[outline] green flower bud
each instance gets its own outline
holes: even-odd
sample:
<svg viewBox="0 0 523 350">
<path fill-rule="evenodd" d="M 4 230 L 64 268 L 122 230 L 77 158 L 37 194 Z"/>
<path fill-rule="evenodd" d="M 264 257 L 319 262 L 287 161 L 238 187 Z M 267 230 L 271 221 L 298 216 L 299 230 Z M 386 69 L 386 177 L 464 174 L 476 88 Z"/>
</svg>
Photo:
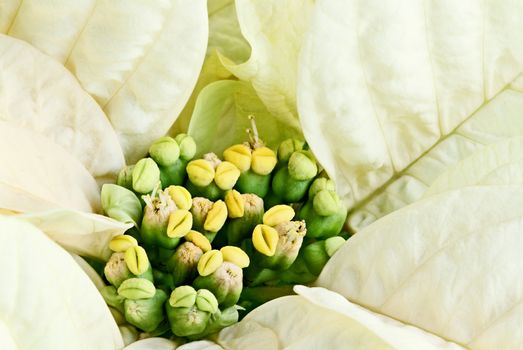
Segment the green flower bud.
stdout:
<svg viewBox="0 0 523 350">
<path fill-rule="evenodd" d="M 212 274 L 223 262 L 223 257 L 222 253 L 218 250 L 210 250 L 202 255 L 199 260 L 197 266 L 198 273 L 202 276 L 206 276 Z"/>
<path fill-rule="evenodd" d="M 152 298 L 155 294 L 156 290 L 154 284 L 150 281 L 146 279 L 142 278 L 131 278 L 124 281 L 120 286 L 117 291 L 119 295 L 127 299 L 132 299 L 132 300 Z"/>
<path fill-rule="evenodd" d="M 117 293 L 117 291 L 116 287 L 112 286 L 106 286 L 99 290 L 107 305 L 108 305 L 123 313 L 124 312 L 124 308 L 123 306 L 125 298 L 121 296 Z"/>
<path fill-rule="evenodd" d="M 279 224 L 275 227 L 278 237 L 277 244 L 274 250 L 274 254 L 270 256 L 265 255 L 257 255 L 256 257 L 259 266 L 275 270 L 284 270 L 290 267 L 295 260 L 299 252 L 301 246 L 303 242 L 303 238 L 307 232 L 304 221 L 291 221 L 289 222 L 284 222 Z"/>
<path fill-rule="evenodd" d="M 239 218 L 235 218 L 227 222 L 225 228 L 225 234 L 227 237 L 229 244 L 233 245 L 237 245 L 244 239 L 248 238 L 256 226 L 262 222 L 262 218 L 264 214 L 263 201 L 261 198 L 254 194 L 243 194 L 241 195 L 243 206 L 243 216 Z"/>
<path fill-rule="evenodd" d="M 173 307 L 167 303 L 166 308 L 167 315 L 172 333 L 179 337 L 187 337 L 196 335 L 202 333 L 206 328 L 210 317 L 210 313 L 199 309 L 196 305 L 189 307 Z"/>
<path fill-rule="evenodd" d="M 303 250 L 303 258 L 309 271 L 316 276 L 318 276 L 329 259 L 329 256 L 326 251 L 325 246 L 325 241 L 318 241 L 306 246 Z"/>
<path fill-rule="evenodd" d="M 164 272 L 158 269 L 154 269 L 153 272 L 154 281 L 155 285 L 158 289 L 162 289 L 165 293 L 170 293 L 174 287 L 173 277 L 171 273 Z"/>
<path fill-rule="evenodd" d="M 210 316 L 207 326 L 204 331 L 204 332 L 197 335 L 193 335 L 191 339 L 201 339 L 218 332 L 222 329 L 226 327 L 230 326 L 238 322 L 239 317 L 238 310 L 236 306 L 232 306 L 221 311 L 218 308 L 218 310 Z"/>
<path fill-rule="evenodd" d="M 330 258 L 331 257 L 337 252 L 337 251 L 346 241 L 343 237 L 337 236 L 333 237 L 332 237 L 325 240 L 325 250 Z"/>
<path fill-rule="evenodd" d="M 186 168 L 188 161 L 180 158 L 175 162 L 168 166 L 159 166 L 160 172 L 160 177 L 161 183 L 163 188 L 166 188 L 172 185 L 183 185 L 186 181 L 187 175 Z"/>
<path fill-rule="evenodd" d="M 146 272 L 150 268 L 150 264 L 148 259 L 147 254 L 144 248 L 139 246 L 133 246 L 126 250 L 124 254 L 124 258 L 128 268 L 134 275 L 140 275 Z"/>
<path fill-rule="evenodd" d="M 104 212 L 107 216 L 124 223 L 131 223 L 136 226 L 140 223 L 142 216 L 142 206 L 139 199 L 132 191 L 120 186 L 112 184 L 103 184 L 101 192 L 101 204 Z"/>
<path fill-rule="evenodd" d="M 175 141 L 178 143 L 180 150 L 180 157 L 185 160 L 189 160 L 193 158 L 196 154 L 197 148 L 196 144 L 194 140 L 191 136 L 181 133 L 183 134 L 179 134 L 175 137 Z"/>
<path fill-rule="evenodd" d="M 193 283 L 194 287 L 200 289 L 208 289 L 216 298 L 221 308 L 229 307 L 235 305 L 239 300 L 243 285 L 243 276 L 242 269 L 236 265 L 230 262 L 223 262 L 212 274 L 205 276 L 200 276 L 195 279 Z"/>
<path fill-rule="evenodd" d="M 120 333 L 122 337 L 124 343 L 124 347 L 138 340 L 138 332 L 135 327 L 128 325 L 120 325 L 119 328 Z"/>
<path fill-rule="evenodd" d="M 176 205 L 170 197 L 162 191 L 158 191 L 158 197 L 145 196 L 144 200 L 146 203 L 141 229 L 141 237 L 144 243 L 151 246 L 156 245 L 168 249 L 173 249 L 179 244 L 179 238 L 176 237 L 172 238 L 167 235 L 170 214 L 177 210 Z"/>
<path fill-rule="evenodd" d="M 191 286 L 185 285 L 187 286 L 180 286 L 173 290 L 170 296 L 169 301 L 170 306 L 174 308 L 178 308 L 182 307 L 184 308 L 188 308 L 195 305 L 197 293 L 195 289 Z"/>
<path fill-rule="evenodd" d="M 125 188 L 132 190 L 132 173 L 134 169 L 135 165 L 128 165 L 130 166 L 125 166 L 119 173 L 118 175 L 116 184 Z"/>
<path fill-rule="evenodd" d="M 138 244 L 137 240 L 133 237 L 129 235 L 120 235 L 113 237 L 109 243 L 109 247 L 112 251 L 117 252 L 124 252 L 129 248 L 138 246 Z"/>
<path fill-rule="evenodd" d="M 346 219 L 347 211 L 345 207 L 341 203 L 338 211 L 334 215 L 323 216 L 316 212 L 314 208 L 313 202 L 309 199 L 306 203 L 300 210 L 297 217 L 301 220 L 305 220 L 307 224 L 307 236 L 318 239 L 324 239 L 338 235 L 342 229 Z"/>
<path fill-rule="evenodd" d="M 124 314 L 127 321 L 131 324 L 147 332 L 152 332 L 157 328 L 164 319 L 164 305 L 168 297 L 166 293 L 160 289 L 156 289 L 152 297 L 145 299 L 134 300 L 132 299 L 126 299 L 124 303 Z"/>
<path fill-rule="evenodd" d="M 308 180 L 314 178 L 316 175 L 318 170 L 315 159 L 309 151 L 297 151 L 292 154 L 289 159 L 288 166 L 289 175 L 297 180 Z"/>
<path fill-rule="evenodd" d="M 192 197 L 204 197 L 212 201 L 215 201 L 224 197 L 224 191 L 218 187 L 218 186 L 213 180 L 209 185 L 205 186 L 198 186 L 194 184 L 190 181 L 187 181 L 186 186 L 187 190 L 191 193 Z"/>
<path fill-rule="evenodd" d="M 121 303 L 122 311 L 119 311 L 117 308 L 110 306 L 109 309 L 114 320 L 117 325 L 123 325 L 127 323 L 124 317 L 123 312 L 123 303 L 125 299 L 120 297 L 119 296 L 117 297 L 121 298 Z M 112 286 L 107 286 L 114 289 L 114 293 L 117 295 L 116 289 Z"/>
<path fill-rule="evenodd" d="M 235 188 L 241 193 L 251 193 L 263 198 L 266 196 L 270 189 L 271 183 L 271 175 L 261 175 L 256 173 L 252 170 L 247 170 L 241 174 L 236 183 Z"/>
<path fill-rule="evenodd" d="M 172 165 L 179 159 L 180 153 L 180 149 L 177 142 L 172 138 L 168 136 L 165 136 L 158 139 L 152 143 L 149 149 L 149 153 L 151 157 L 158 165 L 163 166 L 168 166 Z"/>
<path fill-rule="evenodd" d="M 267 147 L 260 147 L 253 150 L 252 152 L 251 169 L 256 173 L 260 175 L 266 175 L 270 174 L 276 165 L 277 161 L 276 153 Z"/>
<path fill-rule="evenodd" d="M 310 183 L 311 183 L 312 179 L 304 180 L 298 180 L 289 175 L 289 167 L 281 167 L 275 174 L 272 180 L 272 189 L 275 195 L 280 198 L 282 202 L 287 203 L 293 203 L 300 202 L 306 194 Z"/>
<path fill-rule="evenodd" d="M 308 268 L 302 256 L 300 253 L 290 268 L 282 272 L 279 272 L 279 279 L 280 283 L 293 285 L 298 284 L 309 284 L 316 280 L 317 276 L 311 273 Z"/>
<path fill-rule="evenodd" d="M 173 277 L 173 285 L 178 286 L 188 282 L 196 276 L 197 272 L 197 264 L 203 254 L 202 249 L 190 242 L 184 242 L 177 248 L 175 254 L 168 260 L 167 266 Z"/>
<path fill-rule="evenodd" d="M 313 207 L 316 213 L 322 216 L 326 216 L 335 215 L 340 209 L 342 205 L 340 200 L 336 192 L 332 191 L 324 190 L 320 190 L 322 191 L 317 192 L 313 199 Z"/>
<path fill-rule="evenodd" d="M 129 270 L 125 261 L 125 255 L 122 251 L 122 253 L 113 253 L 110 258 L 107 262 L 104 268 L 104 274 L 106 278 L 111 284 L 117 288 L 121 285 L 124 280 L 135 277 L 130 270 Z"/>
<path fill-rule="evenodd" d="M 218 311 L 218 302 L 216 298 L 209 290 L 205 289 L 201 289 L 197 291 L 196 298 L 195 302 L 198 309 L 208 312 L 212 314 Z"/>
<path fill-rule="evenodd" d="M 213 182 L 215 174 L 215 170 L 212 164 L 208 161 L 204 159 L 197 159 L 189 162 L 186 169 L 189 179 L 194 185 L 202 187 L 207 186 Z"/>
<path fill-rule="evenodd" d="M 132 186 L 133 190 L 139 193 L 143 194 L 152 192 L 160 181 L 160 171 L 157 164 L 150 158 L 144 158 L 139 161 L 135 166 L 132 173 Z"/>
<path fill-rule="evenodd" d="M 309 190 L 308 194 L 309 198 L 314 198 L 315 195 L 322 190 L 333 191 L 335 192 L 336 190 L 334 182 L 330 179 L 322 177 L 319 177 L 314 180 L 309 189 Z"/>
<path fill-rule="evenodd" d="M 278 149 L 277 155 L 280 162 L 287 163 L 292 154 L 296 151 L 298 151 L 302 150 L 305 144 L 304 142 L 299 140 L 293 139 L 285 139 L 280 145 Z"/>
</svg>

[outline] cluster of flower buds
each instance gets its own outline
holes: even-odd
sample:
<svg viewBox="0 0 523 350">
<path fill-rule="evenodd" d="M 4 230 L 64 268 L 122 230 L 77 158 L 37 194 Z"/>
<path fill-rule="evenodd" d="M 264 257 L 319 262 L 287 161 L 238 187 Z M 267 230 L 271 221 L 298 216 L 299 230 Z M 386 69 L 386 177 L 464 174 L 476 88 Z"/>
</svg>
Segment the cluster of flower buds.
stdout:
<svg viewBox="0 0 523 350">
<path fill-rule="evenodd" d="M 304 142 L 293 139 L 283 141 L 275 153 L 259 139 L 255 125 L 252 121 L 248 142 L 231 146 L 224 151 L 222 160 L 215 153 L 208 153 L 197 159 L 195 141 L 184 133 L 174 138 L 162 137 L 150 145 L 149 156 L 121 170 L 116 184 L 107 184 L 102 187 L 102 206 L 107 216 L 134 225 L 125 235 L 116 237 L 110 243 L 113 254 L 105 266 L 103 274 L 108 285 L 101 290 L 106 302 L 123 321 L 122 332 L 140 337 L 152 336 L 179 337 L 191 340 L 204 338 L 236 322 L 241 315 L 271 298 L 290 293 L 293 284 L 313 282 L 328 260 L 345 241 L 347 236 L 340 236 L 346 216 L 346 210 L 335 191 L 334 183 L 323 175 L 318 164 Z"/>
</svg>

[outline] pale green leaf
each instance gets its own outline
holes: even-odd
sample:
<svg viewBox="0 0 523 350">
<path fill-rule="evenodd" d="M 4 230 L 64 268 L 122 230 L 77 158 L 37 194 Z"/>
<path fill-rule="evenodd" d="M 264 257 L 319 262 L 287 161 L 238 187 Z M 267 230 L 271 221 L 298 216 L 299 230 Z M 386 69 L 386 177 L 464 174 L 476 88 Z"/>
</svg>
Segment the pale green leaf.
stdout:
<svg viewBox="0 0 523 350">
<path fill-rule="evenodd" d="M 431 196 L 392 213 L 368 226 L 352 237 L 328 262 L 316 283 L 320 286 L 339 293 L 351 301 L 379 313 L 418 327 L 472 349 L 521 349 L 523 345 L 523 334 L 519 331 L 523 320 L 523 261 L 520 257 L 523 246 L 523 187 L 488 186 L 484 187 L 470 187 Z"/>
<path fill-rule="evenodd" d="M 448 169 L 436 179 L 425 193 L 424 197 L 450 190 L 457 189 L 467 186 L 482 185 L 523 185 L 523 138 L 518 137 L 485 147 Z"/>
<path fill-rule="evenodd" d="M 125 224 L 107 217 L 100 215 L 70 210 L 55 210 L 43 212 L 21 214 L 16 216 L 19 220 L 28 222 L 37 227 L 51 238 L 69 251 L 79 255 L 85 256 L 102 260 L 107 260 L 112 253 L 108 245 L 110 240 L 114 237 L 122 234 L 128 229 L 134 225 L 130 224 Z"/>
<path fill-rule="evenodd" d="M 173 135 L 187 131 L 197 98 L 202 89 L 209 84 L 215 81 L 225 79 L 232 78 L 232 74 L 223 65 L 217 56 L 219 51 L 234 60 L 241 61 L 247 59 L 250 53 L 250 47 L 243 37 L 241 33 L 236 13 L 235 5 L 233 0 L 214 0 L 207 3 L 209 19 L 209 34 L 207 50 L 207 54 L 197 83 L 190 98 L 169 133 Z"/>
<path fill-rule="evenodd" d="M 84 91 L 72 74 L 59 63 L 23 41 L 0 34 L 0 120 L 8 121 L 15 125 L 30 129 L 41 134 L 61 146 L 79 160 L 93 176 L 101 180 L 107 177 L 115 178 L 118 172 L 124 165 L 124 157 L 115 132 L 101 109 L 91 96 Z"/>
<path fill-rule="evenodd" d="M 298 108 L 305 137 L 314 153 L 331 177 L 335 179 L 339 190 L 350 210 L 349 225 L 357 230 L 380 217 L 420 198 L 429 185 L 448 167 L 485 145 L 509 137 L 523 135 L 523 119 L 519 116 L 523 105 L 523 95 L 513 85 L 523 71 L 523 43 L 520 37 L 523 25 L 519 18 L 523 11 L 523 2 L 438 1 L 422 2 L 413 0 L 386 4 L 379 0 L 353 1 L 319 0 L 301 53 L 298 78 Z"/>
<path fill-rule="evenodd" d="M 264 349 L 406 349 L 460 349 L 462 348 L 414 327 L 405 325 L 383 316 L 375 314 L 349 302 L 340 295 L 322 288 L 308 288 L 301 286 L 295 288 L 300 296 L 294 296 L 279 298 L 261 306 L 250 313 L 239 323 L 220 332 L 218 342 L 226 349 L 243 349 L 247 350 Z"/>
<path fill-rule="evenodd" d="M 127 160 L 131 163 L 145 155 L 151 142 L 168 131 L 188 99 L 195 84 L 205 55 L 208 30 L 206 0 L 166 0 L 154 1 L 86 0 L 71 1 L 65 0 L 52 1 L 48 0 L 7 0 L 10 9 L 19 2 L 18 9 L 0 18 L 0 26 L 7 34 L 27 41 L 45 53 L 55 58 L 74 74 L 83 88 L 95 98 L 109 118 L 117 133 Z"/>
<path fill-rule="evenodd" d="M 2 243 L 0 247 L 0 264 L 3 268 L 0 296 L 0 343 L 3 350 L 6 340 L 17 349 L 105 349 L 110 350 L 123 348 L 123 342 L 118 329 L 102 297 L 90 280 L 69 254 L 32 225 L 10 218 L 0 216 L 0 231 L 2 235 Z"/>
<path fill-rule="evenodd" d="M 275 117 L 281 118 L 294 127 L 298 122 L 296 108 L 296 85 L 298 66 L 298 58 L 305 33 L 309 27 L 309 22 L 314 4 L 314 0 L 236 0 L 236 6 L 241 32 L 252 48 L 251 55 L 246 62 L 241 63 L 233 57 L 229 57 L 225 51 L 221 62 L 236 76 L 242 80 L 251 82 L 260 98 Z"/>
<path fill-rule="evenodd" d="M 65 150 L 44 136 L 28 129 L 17 126 L 9 122 L 0 121 L 0 176 L 0 208 L 21 212 L 40 211 L 58 208 L 63 208 L 89 212 L 97 212 L 100 208 L 100 201 L 98 185 L 95 180 L 77 159 Z"/>
<path fill-rule="evenodd" d="M 229 80 L 225 80 L 212 83 L 203 89 L 198 97 L 188 132 L 195 140 L 198 146 L 198 155 L 212 151 L 220 156 L 224 150 L 232 144 L 244 142 L 248 140 L 246 129 L 250 127 L 249 115 L 254 115 L 261 139 L 270 147 L 275 149 L 283 139 L 290 137 L 299 137 L 300 133 L 299 128 L 294 128 L 284 120 L 279 120 L 269 113 L 250 84 L 245 82 Z"/>
</svg>

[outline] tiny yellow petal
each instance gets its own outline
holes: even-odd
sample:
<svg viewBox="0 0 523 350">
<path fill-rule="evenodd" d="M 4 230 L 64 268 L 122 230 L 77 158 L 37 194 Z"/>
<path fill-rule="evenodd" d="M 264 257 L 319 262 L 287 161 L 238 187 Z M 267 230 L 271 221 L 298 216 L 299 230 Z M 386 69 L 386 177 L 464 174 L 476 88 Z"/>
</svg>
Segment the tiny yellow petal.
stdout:
<svg viewBox="0 0 523 350">
<path fill-rule="evenodd" d="M 276 153 L 267 147 L 261 147 L 256 149 L 252 153 L 252 158 L 251 167 L 254 172 L 261 175 L 266 175 L 270 173 L 275 168 L 277 161 Z"/>
<path fill-rule="evenodd" d="M 148 259 L 147 254 L 144 248 L 139 246 L 133 246 L 126 250 L 124 257 L 126 264 L 129 270 L 135 275 L 140 275 L 144 273 L 148 270 L 150 265 Z"/>
<path fill-rule="evenodd" d="M 197 246 L 204 252 L 210 251 L 212 249 L 211 244 L 207 238 L 202 233 L 192 230 L 184 236 L 185 240 L 190 242 Z"/>
<path fill-rule="evenodd" d="M 266 225 L 273 226 L 273 227 L 279 224 L 284 222 L 291 221 L 295 215 L 293 208 L 287 205 L 277 205 L 272 207 L 264 213 L 263 218 L 263 223 Z"/>
<path fill-rule="evenodd" d="M 206 160 L 202 159 L 197 159 L 189 162 L 186 168 L 187 173 L 189 178 L 192 183 L 198 186 L 206 186 L 210 184 L 214 179 L 215 171 L 211 163 Z"/>
<path fill-rule="evenodd" d="M 244 268 L 250 265 L 250 261 L 249 257 L 241 248 L 233 246 L 225 246 L 220 249 L 223 256 L 223 260 L 234 264 L 241 268 Z"/>
<path fill-rule="evenodd" d="M 239 192 L 235 190 L 231 190 L 226 193 L 225 198 L 225 202 L 227 207 L 228 213 L 229 218 L 236 218 L 243 217 L 244 213 L 245 204 L 245 200 L 243 196 Z"/>
<path fill-rule="evenodd" d="M 214 203 L 212 207 L 209 211 L 206 218 L 203 226 L 205 230 L 213 232 L 218 232 L 224 225 L 228 215 L 227 210 L 227 205 L 221 200 L 219 200 Z"/>
<path fill-rule="evenodd" d="M 237 181 L 240 176 L 240 170 L 232 163 L 227 161 L 223 161 L 217 166 L 214 179 L 215 182 L 218 187 L 223 190 L 228 190 L 232 189 L 235 185 Z"/>
<path fill-rule="evenodd" d="M 267 256 L 273 256 L 275 253 L 279 238 L 278 232 L 272 227 L 262 224 L 258 224 L 255 228 L 253 232 L 252 239 L 253 245 L 256 250 L 261 253 Z"/>
<path fill-rule="evenodd" d="M 237 144 L 228 148 L 223 152 L 223 156 L 224 160 L 232 163 L 242 172 L 247 171 L 251 166 L 251 150 L 248 146 L 241 144 Z"/>
<path fill-rule="evenodd" d="M 211 274 L 219 268 L 223 262 L 223 258 L 222 253 L 218 250 L 210 250 L 202 255 L 198 261 L 197 270 L 201 276 L 207 276 Z"/>
<path fill-rule="evenodd" d="M 123 252 L 127 251 L 130 247 L 138 246 L 138 244 L 137 240 L 133 237 L 129 235 L 121 235 L 113 237 L 109 243 L 109 247 L 112 251 L 117 252 Z"/>
<path fill-rule="evenodd" d="M 192 197 L 190 193 L 185 187 L 172 185 L 163 190 L 169 195 L 176 205 L 177 209 L 182 209 L 189 210 L 192 205 Z"/>
<path fill-rule="evenodd" d="M 193 222 L 192 214 L 187 210 L 179 209 L 174 211 L 170 214 L 168 224 L 167 231 L 167 235 L 171 238 L 179 237 L 183 237 L 191 230 Z"/>
</svg>

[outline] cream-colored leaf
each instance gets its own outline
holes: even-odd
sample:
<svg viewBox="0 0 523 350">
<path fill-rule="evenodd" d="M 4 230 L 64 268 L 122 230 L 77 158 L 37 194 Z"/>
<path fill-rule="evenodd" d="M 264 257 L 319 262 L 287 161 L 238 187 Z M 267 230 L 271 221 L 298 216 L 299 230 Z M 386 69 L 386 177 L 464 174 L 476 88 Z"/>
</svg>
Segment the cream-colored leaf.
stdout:
<svg viewBox="0 0 523 350">
<path fill-rule="evenodd" d="M 432 196 L 401 209 L 371 224 L 351 238 L 329 261 L 320 275 L 316 284 L 339 293 L 351 301 L 379 313 L 418 327 L 472 349 L 521 349 L 523 345 L 523 334 L 519 331 L 523 317 L 523 261 L 520 257 L 523 246 L 523 187 L 487 186 L 482 187 L 469 187 Z"/>
<path fill-rule="evenodd" d="M 424 194 L 425 197 L 446 191 L 456 189 L 467 186 L 482 185 L 523 185 L 523 138 L 517 137 L 483 148 L 450 168 L 436 179 Z"/>
<path fill-rule="evenodd" d="M 71 255 L 75 261 L 89 278 L 96 288 L 97 290 L 101 290 L 105 285 L 105 284 L 102 278 L 91 265 L 85 261 L 82 257 L 73 253 L 71 253 Z"/>
<path fill-rule="evenodd" d="M 153 337 L 155 338 L 150 338 L 139 340 L 130 344 L 123 349 L 126 350 L 148 350 L 152 349 L 157 350 L 172 350 L 177 349 L 177 345 L 174 341 L 164 338 Z"/>
<path fill-rule="evenodd" d="M 99 106 L 82 88 L 71 73 L 65 69 L 62 65 L 25 42 L 5 35 L 0 35 L 0 120 L 8 121 L 16 125 L 36 131 L 61 146 L 79 160 L 93 176 L 103 181 L 105 177 L 115 177 L 124 164 L 124 157 L 115 132 Z"/>
<path fill-rule="evenodd" d="M 250 313 L 239 323 L 220 332 L 218 342 L 226 349 L 326 349 L 461 349 L 463 348 L 414 327 L 405 325 L 386 317 L 371 312 L 349 302 L 340 295 L 322 288 L 309 288 L 297 285 L 294 290 L 300 295 L 280 298 L 263 305 Z"/>
<path fill-rule="evenodd" d="M 2 238 L 0 249 L 0 264 L 4 267 L 2 275 L 2 287 L 0 291 L 0 344 L 4 350 L 5 341 L 10 339 L 15 349 L 107 349 L 114 350 L 123 348 L 123 342 L 116 324 L 102 297 L 90 280 L 69 254 L 32 225 L 10 218 L 0 216 L 0 231 Z"/>
<path fill-rule="evenodd" d="M 108 245 L 110 240 L 115 236 L 120 235 L 133 226 L 132 224 L 125 224 L 107 217 L 100 215 L 70 210 L 54 210 L 44 212 L 23 214 L 15 216 L 19 219 L 31 223 L 45 233 L 51 238 L 69 251 L 79 255 L 95 258 L 101 260 L 107 260 L 112 253 Z"/>
<path fill-rule="evenodd" d="M 515 1 L 502 2 L 454 1 L 448 0 L 427 2 L 411 0 L 395 3 L 384 3 L 378 0 L 362 1 L 318 0 L 300 59 L 297 94 L 298 109 L 305 137 L 315 154 L 331 177 L 336 180 L 338 188 L 350 210 L 349 224 L 355 231 L 384 215 L 420 198 L 433 180 L 447 168 L 486 144 L 509 137 L 523 135 L 523 122 L 519 112 L 523 104 L 523 95 L 517 91 L 515 82 L 523 71 L 523 45 L 519 34 L 523 29 L 523 22 L 518 19 L 523 12 L 523 3 Z"/>
<path fill-rule="evenodd" d="M 76 77 L 84 89 L 95 98 L 109 118 L 118 135 L 128 162 L 133 162 L 145 155 L 151 142 L 168 131 L 187 101 L 196 82 L 205 54 L 208 29 L 206 4 L 204 0 L 187 1 L 183 0 L 140 1 L 106 0 L 81 0 L 72 2 L 64 0 L 23 0 L 8 29 L 7 34 L 27 41 L 65 65 Z"/>
<path fill-rule="evenodd" d="M 0 121 L 0 176 L 0 208 L 21 212 L 59 208 L 64 208 L 96 213 L 100 208 L 100 201 L 98 185 L 95 180 L 76 158 L 65 150 L 42 135 L 28 129 L 19 127 L 9 122 Z"/>
</svg>

